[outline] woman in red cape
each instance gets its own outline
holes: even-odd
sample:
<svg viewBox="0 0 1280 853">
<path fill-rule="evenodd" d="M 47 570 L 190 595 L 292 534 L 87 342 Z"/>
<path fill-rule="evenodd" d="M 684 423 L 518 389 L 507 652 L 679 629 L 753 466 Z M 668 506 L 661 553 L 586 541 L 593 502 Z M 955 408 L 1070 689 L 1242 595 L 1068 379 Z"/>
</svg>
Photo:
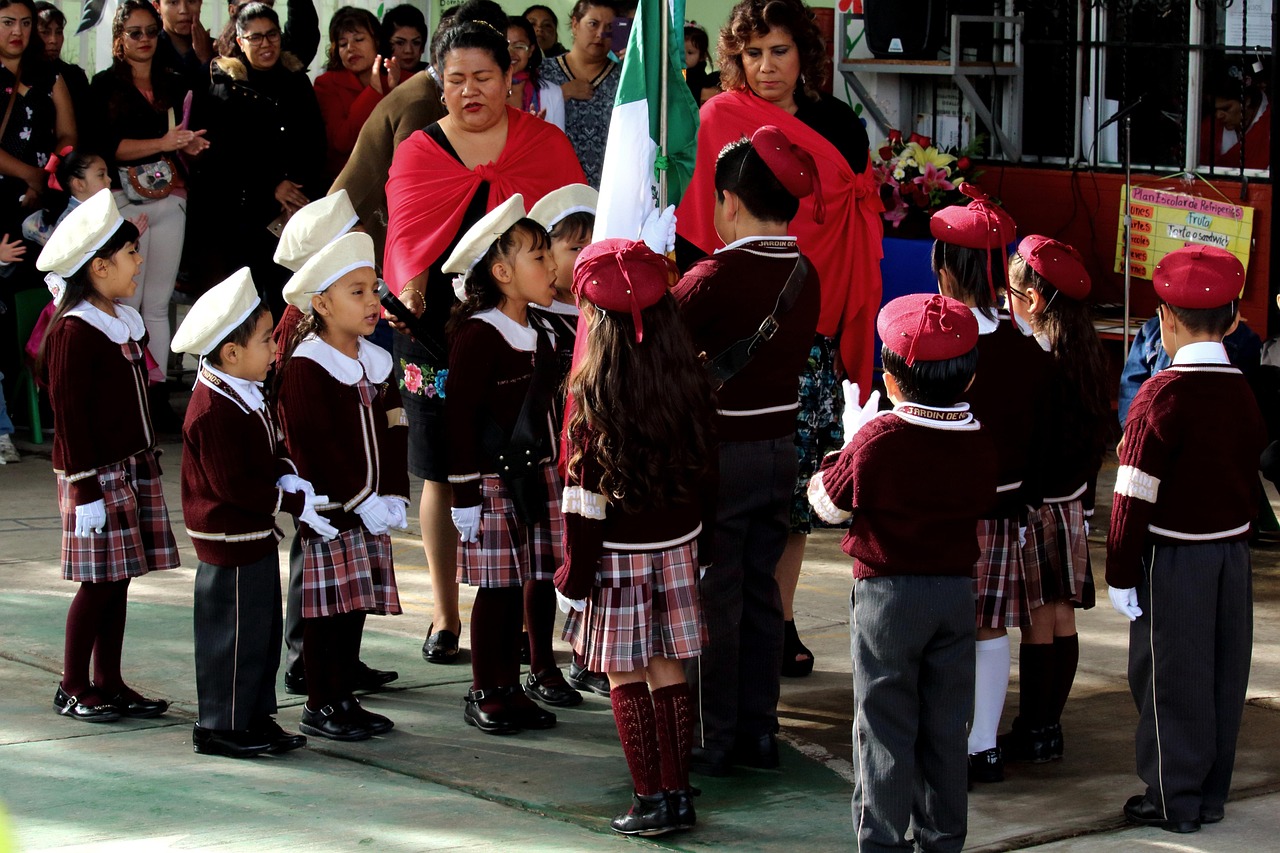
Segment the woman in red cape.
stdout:
<svg viewBox="0 0 1280 853">
<path fill-rule="evenodd" d="M 454 24 L 437 46 L 436 65 L 441 71 L 447 116 L 407 138 L 396 150 L 386 186 L 388 225 L 383 271 L 387 283 L 441 345 L 445 343 L 445 326 L 456 303 L 451 278 L 439 268 L 465 232 L 490 210 L 518 192 L 530 206 L 547 193 L 567 184 L 586 182 L 569 138 L 553 125 L 505 105 L 510 84 L 510 57 L 505 38 L 506 20 L 484 20 L 491 3 L 466 3 L 458 10 Z M 456 536 L 450 516 L 449 458 L 445 439 L 443 399 L 447 368 L 407 335 L 394 336 L 395 369 L 410 426 L 409 471 L 425 480 L 419 516 L 434 595 L 433 619 L 422 652 L 430 663 L 456 662 L 461 624 L 456 576 Z"/>
</svg>

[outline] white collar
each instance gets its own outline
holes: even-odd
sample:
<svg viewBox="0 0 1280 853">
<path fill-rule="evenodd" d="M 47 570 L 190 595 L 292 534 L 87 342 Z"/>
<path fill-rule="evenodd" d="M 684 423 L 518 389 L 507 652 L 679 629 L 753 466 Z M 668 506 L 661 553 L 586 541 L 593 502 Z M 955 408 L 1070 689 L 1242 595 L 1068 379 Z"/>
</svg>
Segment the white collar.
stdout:
<svg viewBox="0 0 1280 853">
<path fill-rule="evenodd" d="M 1176 366 L 1190 364 L 1219 364 L 1226 365 L 1230 364 L 1230 360 L 1222 343 L 1209 341 L 1210 342 L 1197 342 L 1184 345 L 1178 349 L 1171 363 Z"/>
<path fill-rule="evenodd" d="M 204 384 L 213 391 L 225 397 L 242 408 L 241 402 L 250 406 L 249 412 L 260 411 L 265 408 L 265 399 L 262 388 L 262 383 L 233 376 L 215 367 L 205 359 L 201 359 L 201 367 L 229 387 L 240 399 L 238 400 L 222 388 L 207 380 L 203 374 L 198 374 L 197 381 Z"/>
<path fill-rule="evenodd" d="M 796 238 L 792 236 L 773 236 L 753 235 L 740 238 L 729 244 L 715 250 L 715 254 L 733 249 L 742 247 L 747 244 L 758 241 L 785 241 L 796 242 Z"/>
<path fill-rule="evenodd" d="M 934 429 L 969 431 L 979 429 L 979 424 L 970 411 L 968 402 L 948 407 L 938 407 L 903 401 L 894 406 L 892 414 L 909 423 Z"/>
<path fill-rule="evenodd" d="M 537 331 L 529 325 L 521 325 L 495 307 L 473 315 L 473 318 L 487 323 L 497 330 L 512 348 L 521 351 L 531 352 L 536 351 L 537 341 Z"/>
<path fill-rule="evenodd" d="M 83 300 L 64 315 L 77 317 L 100 331 L 114 343 L 122 345 L 127 341 L 139 341 L 145 333 L 145 325 L 140 315 L 134 308 L 118 303 L 114 304 L 118 316 L 111 316 L 87 300 Z"/>
<path fill-rule="evenodd" d="M 552 314 L 577 317 L 580 313 L 579 309 L 576 305 L 555 300 L 550 307 L 534 306 L 529 306 L 548 314 Z"/>
<path fill-rule="evenodd" d="M 974 307 L 970 309 L 976 318 L 980 335 L 986 335 L 995 332 L 999 324 L 999 315 L 993 318 L 989 312 L 990 309 L 985 309 Z"/>
<path fill-rule="evenodd" d="M 376 385 L 386 380 L 392 369 L 392 356 L 363 337 L 358 339 L 358 358 L 354 359 L 342 353 L 314 334 L 301 341 L 292 356 L 307 358 L 322 366 L 333 378 L 344 384 L 354 386 L 364 376 Z"/>
<path fill-rule="evenodd" d="M 1036 341 L 1045 352 L 1052 352 L 1052 344 L 1048 336 L 1043 333 L 1037 332 L 1032 335 Z"/>
</svg>

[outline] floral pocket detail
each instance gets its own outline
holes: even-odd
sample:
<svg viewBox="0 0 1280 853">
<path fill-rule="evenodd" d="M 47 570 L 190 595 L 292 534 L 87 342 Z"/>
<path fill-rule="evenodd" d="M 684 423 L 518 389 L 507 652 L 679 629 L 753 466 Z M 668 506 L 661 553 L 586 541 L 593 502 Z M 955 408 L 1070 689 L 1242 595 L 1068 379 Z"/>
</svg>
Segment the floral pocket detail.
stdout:
<svg viewBox="0 0 1280 853">
<path fill-rule="evenodd" d="M 400 363 L 401 371 L 400 388 L 410 394 L 432 398 L 444 398 L 448 372 L 447 368 L 437 369 L 427 365 L 420 365 L 401 359 Z"/>
</svg>

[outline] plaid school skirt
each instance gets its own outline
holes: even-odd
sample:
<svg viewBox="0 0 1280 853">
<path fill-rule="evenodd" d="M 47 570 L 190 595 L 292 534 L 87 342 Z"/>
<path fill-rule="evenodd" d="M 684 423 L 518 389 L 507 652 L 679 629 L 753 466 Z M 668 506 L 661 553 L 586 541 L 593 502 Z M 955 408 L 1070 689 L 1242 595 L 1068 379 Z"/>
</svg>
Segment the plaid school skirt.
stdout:
<svg viewBox="0 0 1280 853">
<path fill-rule="evenodd" d="M 75 507 L 71 488 L 62 474 L 57 475 L 57 491 L 62 523 L 61 561 L 63 578 L 75 582 L 113 582 L 179 566 L 179 557 L 162 491 L 161 474 L 155 450 L 145 450 L 117 464 L 98 468 L 97 474 L 106 510 L 104 532 L 85 539 L 75 537 Z"/>
<path fill-rule="evenodd" d="M 316 618 L 360 611 L 392 616 L 401 612 L 393 566 L 391 538 L 388 534 L 372 535 L 362 525 L 343 532 L 330 542 L 316 535 L 303 539 L 302 618 Z"/>
<path fill-rule="evenodd" d="M 1085 607 L 1093 606 L 1092 579 L 1082 501 L 1076 500 L 1042 505 L 1029 517 L 1025 545 L 1022 550 L 1025 575 L 1038 579 L 1034 589 L 1028 582 L 1028 607 L 1034 609 L 1050 602 L 1067 601 Z"/>
<path fill-rule="evenodd" d="M 473 586 L 492 588 L 520 586 L 527 580 L 552 580 L 557 567 L 563 560 L 564 520 L 560 505 L 561 481 L 554 462 L 542 466 L 547 490 L 548 522 L 532 525 L 522 522 L 517 516 L 506 485 L 496 475 L 481 479 L 481 528 L 477 542 L 459 542 L 457 550 L 458 581 Z"/>
<path fill-rule="evenodd" d="M 980 555 L 974 570 L 977 627 L 994 629 L 1029 626 L 1029 598 L 1038 598 L 1040 594 L 1039 574 L 1032 579 L 1024 569 L 1022 548 L 1019 543 L 1017 519 L 1003 518 L 999 519 L 979 519 L 977 532 Z"/>
<path fill-rule="evenodd" d="M 603 550 L 599 572 L 584 611 L 571 611 L 566 621 L 563 637 L 585 660 L 586 669 L 595 672 L 628 672 L 645 667 L 656 654 L 671 659 L 697 658 L 705 643 L 705 628 L 698 590 L 697 540 L 660 551 L 642 552 Z"/>
</svg>

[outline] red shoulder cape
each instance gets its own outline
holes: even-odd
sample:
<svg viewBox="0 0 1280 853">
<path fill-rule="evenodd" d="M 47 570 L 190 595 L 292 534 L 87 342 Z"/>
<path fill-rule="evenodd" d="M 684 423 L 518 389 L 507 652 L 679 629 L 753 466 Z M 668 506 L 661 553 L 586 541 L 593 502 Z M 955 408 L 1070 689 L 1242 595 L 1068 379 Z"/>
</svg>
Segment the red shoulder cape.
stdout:
<svg viewBox="0 0 1280 853">
<path fill-rule="evenodd" d="M 516 193 L 521 193 L 528 208 L 549 192 L 571 183 L 585 183 L 585 177 L 568 137 L 552 124 L 508 107 L 508 139 L 497 161 L 468 170 L 421 130 L 403 141 L 395 151 L 386 187 L 388 226 L 383 275 L 393 292 L 398 294 L 405 283 L 428 269 L 441 255 L 457 234 L 464 214 L 482 181 L 490 182 L 486 210 L 490 210 Z"/>
<path fill-rule="evenodd" d="M 825 209 L 823 225 L 814 220 L 814 196 L 801 200 L 799 211 L 790 228 L 803 252 L 815 264 L 821 283 L 822 301 L 818 332 L 838 338 L 840 359 L 850 380 L 858 383 L 864 401 L 871 387 L 875 321 L 881 300 L 882 206 L 870 167 L 861 175 L 855 175 L 843 156 L 826 139 L 793 116 L 746 90 L 720 93 L 701 107 L 697 154 L 692 180 L 677 211 L 677 232 L 706 253 L 723 245 L 713 227 L 715 161 L 722 147 L 769 123 L 780 128 L 792 142 L 811 152 L 817 163 Z"/>
</svg>

